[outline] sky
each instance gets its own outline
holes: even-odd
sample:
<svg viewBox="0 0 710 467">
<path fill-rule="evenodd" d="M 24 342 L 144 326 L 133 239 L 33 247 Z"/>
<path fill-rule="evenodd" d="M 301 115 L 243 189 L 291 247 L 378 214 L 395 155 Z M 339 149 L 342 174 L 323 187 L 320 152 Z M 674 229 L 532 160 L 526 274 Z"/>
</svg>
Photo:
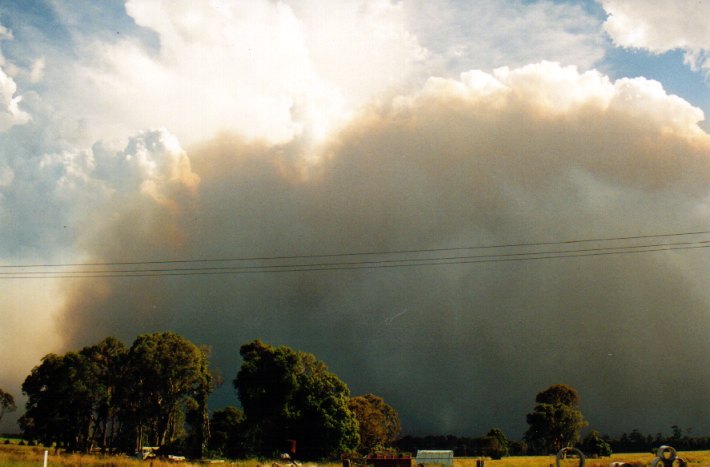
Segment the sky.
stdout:
<svg viewBox="0 0 710 467">
<path fill-rule="evenodd" d="M 78 349 L 112 335 L 129 344 L 141 333 L 171 330 L 212 348 L 212 362 L 226 381 L 212 396 L 212 408 L 239 404 L 231 382 L 239 368 L 239 346 L 255 338 L 313 353 L 348 384 L 353 394 L 378 393 L 399 411 L 405 433 L 479 436 L 496 426 L 516 440 L 522 436 L 536 393 L 557 382 L 577 387 L 589 427 L 614 436 L 635 429 L 654 434 L 676 425 L 697 435 L 709 436 L 710 336 L 710 134 L 710 38 L 708 1 L 604 0 L 592 1 L 318 0 L 163 0 L 0 0 L 0 387 L 14 395 L 21 409 L 3 419 L 0 429 L 14 432 L 23 405 L 20 384 L 44 355 Z"/>
</svg>

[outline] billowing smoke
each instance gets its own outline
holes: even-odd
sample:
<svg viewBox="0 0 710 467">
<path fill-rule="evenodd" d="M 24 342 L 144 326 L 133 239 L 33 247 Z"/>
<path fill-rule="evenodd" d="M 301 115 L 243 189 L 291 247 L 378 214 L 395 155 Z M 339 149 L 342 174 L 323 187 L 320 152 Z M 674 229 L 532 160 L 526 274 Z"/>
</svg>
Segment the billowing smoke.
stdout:
<svg viewBox="0 0 710 467">
<path fill-rule="evenodd" d="M 544 62 L 517 69 L 465 73 L 459 80 L 430 78 L 420 91 L 365 110 L 321 148 L 294 140 L 286 144 L 255 143 L 227 133 L 183 150 L 164 130 L 140 134 L 118 153 L 94 147 L 95 159 L 117 163 L 100 178 L 107 180 L 125 171 L 133 189 L 109 191 L 85 217 L 82 244 L 90 262 L 160 261 L 170 259 L 224 259 L 432 249 L 615 237 L 710 230 L 710 137 L 696 126 L 703 113 L 676 97 L 667 95 L 658 83 L 642 79 L 611 81 L 600 74 Z M 376 392 L 397 408 L 408 433 L 445 432 L 478 435 L 496 425 L 515 438 L 522 434 L 537 391 L 561 381 L 580 389 L 583 411 L 594 428 L 614 433 L 634 428 L 656 432 L 677 424 L 703 434 L 710 429 L 707 396 L 710 392 L 710 303 L 707 249 L 630 254 L 430 266 L 150 277 L 67 279 L 60 326 L 70 348 L 91 343 L 111 334 L 129 341 L 138 333 L 170 329 L 213 347 L 213 360 L 230 382 L 239 367 L 238 346 L 255 337 L 314 353 L 347 382 L 354 393 Z M 214 406 L 237 402 L 229 383 L 215 395 Z M 576 249 L 619 245 L 623 242 L 589 242 Z M 445 254 L 459 256 L 483 253 L 456 250 Z M 351 261 L 385 259 L 381 254 Z M 531 251 L 519 248 L 487 253 Z M 191 267 L 191 263 L 153 267 Z"/>
</svg>

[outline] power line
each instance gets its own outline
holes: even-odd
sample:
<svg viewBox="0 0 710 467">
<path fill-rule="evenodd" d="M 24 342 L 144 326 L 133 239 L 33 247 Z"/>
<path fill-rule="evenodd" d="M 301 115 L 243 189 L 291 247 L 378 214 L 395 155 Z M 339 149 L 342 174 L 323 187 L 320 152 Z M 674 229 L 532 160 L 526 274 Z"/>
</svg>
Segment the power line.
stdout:
<svg viewBox="0 0 710 467">
<path fill-rule="evenodd" d="M 659 247 L 675 247 L 695 245 L 710 243 L 710 239 L 705 241 L 691 242 L 662 243 L 628 246 L 602 247 L 571 250 L 554 250 L 531 252 L 489 254 L 483 255 L 448 256 L 428 258 L 407 258 L 341 262 L 264 265 L 208 267 L 201 267 L 146 269 L 117 269 L 73 271 L 58 271 L 57 274 L 70 274 L 74 275 L 87 274 L 118 274 L 171 272 L 197 272 L 246 270 L 257 269 L 308 268 L 335 266 L 346 266 L 373 265 L 393 263 L 400 263 L 404 264 L 411 263 L 441 261 L 449 261 L 509 257 L 518 257 L 548 255 L 568 255 L 574 253 L 582 253 L 611 250 L 621 250 L 644 249 Z M 30 271 L 14 272 L 0 272 L 0 276 L 11 276 L 30 275 L 44 272 Z"/>
<path fill-rule="evenodd" d="M 616 255 L 710 248 L 710 240 L 693 243 L 662 244 L 625 247 L 616 247 L 615 251 L 611 248 L 588 249 L 552 252 L 520 253 L 527 257 L 514 257 L 517 255 L 492 255 L 466 256 L 447 258 L 411 259 L 374 262 L 334 263 L 322 263 L 290 265 L 237 267 L 231 268 L 187 268 L 125 271 L 113 270 L 98 272 L 94 271 L 36 272 L 26 272 L 24 276 L 16 275 L 0 276 L 0 279 L 40 279 L 63 278 L 103 278 L 175 276 L 223 275 L 276 273 L 295 272 L 331 271 L 437 266 L 483 263 L 509 262 Z"/>
<path fill-rule="evenodd" d="M 656 238 L 687 236 L 710 234 L 710 231 L 689 232 L 643 235 L 619 237 L 609 237 L 567 240 L 561 241 L 531 242 L 442 248 L 389 250 L 361 252 L 268 256 L 225 258 L 181 259 L 173 259 L 146 261 L 127 261 L 75 263 L 23 264 L 0 265 L 0 269 L 7 268 L 57 268 L 82 266 L 86 267 L 105 266 L 133 266 L 146 265 L 232 262 L 267 261 L 329 258 L 385 255 L 408 254 L 417 254 L 454 251 L 547 246 L 599 242 L 622 241 Z"/>
</svg>

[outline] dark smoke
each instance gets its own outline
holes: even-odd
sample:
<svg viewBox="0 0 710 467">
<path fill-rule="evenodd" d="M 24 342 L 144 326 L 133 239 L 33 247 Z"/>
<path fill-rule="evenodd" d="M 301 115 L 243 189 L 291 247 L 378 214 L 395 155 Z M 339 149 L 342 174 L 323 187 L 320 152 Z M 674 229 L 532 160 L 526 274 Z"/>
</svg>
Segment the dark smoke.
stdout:
<svg viewBox="0 0 710 467">
<path fill-rule="evenodd" d="M 399 410 L 405 432 L 479 435 L 496 425 L 512 437 L 521 436 L 536 393 L 554 383 L 565 382 L 580 390 L 583 411 L 593 428 L 614 434 L 635 428 L 655 433 L 676 424 L 700 434 L 710 430 L 707 398 L 710 393 L 710 297 L 707 291 L 708 263 L 707 250 L 406 268 L 287 273 L 83 280 L 70 287 L 62 322 L 71 348 L 114 335 L 129 341 L 138 333 L 169 329 L 213 347 L 213 360 L 230 382 L 239 367 L 238 347 L 253 337 L 315 353 L 348 383 L 353 393 L 375 392 Z M 236 136 L 223 135 L 189 150 L 192 168 L 202 180 L 195 194 L 171 192 L 172 208 L 145 196 L 118 197 L 111 206 L 112 220 L 99 219 L 85 243 L 93 258 L 106 262 L 174 258 L 229 258 L 418 249 L 622 236 L 708 229 L 710 150 L 707 135 L 686 135 L 664 129 L 653 117 L 592 105 L 550 113 L 520 97 L 499 106 L 455 97 L 419 99 L 404 110 L 373 110 L 340 134 L 317 165 L 303 164 L 305 149 L 297 144 L 275 147 L 244 143 Z M 214 397 L 213 407 L 237 402 L 229 382 Z"/>
</svg>

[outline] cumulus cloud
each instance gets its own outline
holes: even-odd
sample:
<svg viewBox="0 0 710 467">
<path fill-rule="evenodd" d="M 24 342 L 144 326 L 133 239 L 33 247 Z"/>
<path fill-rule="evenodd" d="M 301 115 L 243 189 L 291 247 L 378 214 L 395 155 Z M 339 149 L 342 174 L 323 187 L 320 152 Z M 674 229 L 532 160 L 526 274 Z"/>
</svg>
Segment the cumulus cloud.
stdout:
<svg viewBox="0 0 710 467">
<path fill-rule="evenodd" d="M 23 96 L 16 96 L 17 86 L 12 77 L 8 76 L 5 69 L 8 65 L 0 51 L 0 132 L 3 132 L 15 125 L 21 125 L 27 123 L 30 118 L 29 114 L 21 109 L 19 104 Z M 11 32 L 0 24 L 0 40 L 12 40 L 13 36 Z"/>
<path fill-rule="evenodd" d="M 452 70 L 455 74 L 472 68 L 488 70 L 502 66 L 516 67 L 543 60 L 556 61 L 565 64 L 574 64 L 584 69 L 592 68 L 604 55 L 604 43 L 598 19 L 580 6 L 569 3 L 545 1 L 527 2 L 516 0 L 503 2 L 492 0 L 472 2 L 459 2 L 452 0 L 404 2 L 411 29 L 430 52 L 430 61 L 439 65 L 441 74 Z"/>
<path fill-rule="evenodd" d="M 417 73 L 430 57 L 427 49 L 421 45 L 419 39 L 411 30 L 405 2 L 392 2 L 385 0 L 374 0 L 363 2 L 335 1 L 329 3 L 328 12 L 324 13 L 322 6 L 316 2 L 299 0 L 290 3 L 295 13 L 304 26 L 306 46 L 320 75 L 340 89 L 351 106 L 361 105 L 391 87 L 399 88 Z"/>
<path fill-rule="evenodd" d="M 151 2 L 133 0 L 126 2 L 126 12 L 136 24 L 157 37 L 157 46 L 149 46 L 144 36 L 132 35 L 100 40 L 93 36 L 79 39 L 82 61 L 71 73 L 74 87 L 61 104 L 90 120 L 96 130 L 95 139 L 117 134 L 130 134 L 147 127 L 166 126 L 188 145 L 221 131 L 233 131 L 250 138 L 282 143 L 303 135 L 320 142 L 347 121 L 357 109 L 385 93 L 406 92 L 419 86 L 434 70 L 443 75 L 473 68 L 489 69 L 502 65 L 515 66 L 542 60 L 553 60 L 589 68 L 603 56 L 603 42 L 596 19 L 579 7 L 548 2 L 524 3 L 478 2 L 467 7 L 446 1 L 403 3 L 374 0 L 363 2 L 331 2 L 326 16 L 318 2 L 303 0 L 277 3 L 260 1 L 238 6 L 232 2 Z M 87 108 L 85 102 L 98 104 Z"/>
<path fill-rule="evenodd" d="M 177 258 L 214 259 L 417 249 L 630 235 L 685 230 L 707 230 L 710 177 L 710 137 L 696 126 L 703 114 L 644 79 L 612 81 L 600 74 L 544 62 L 526 67 L 467 72 L 459 79 L 431 78 L 420 90 L 364 112 L 325 146 L 322 159 L 303 170 L 298 144 L 275 145 L 251 142 L 227 134 L 189 148 L 190 168 L 201 178 L 192 195 L 174 198 L 179 210 L 143 194 L 111 205 L 111 216 L 87 213 L 95 228 L 85 239 L 86 252 L 100 262 Z M 559 380 L 579 388 L 587 416 L 598 430 L 654 429 L 673 423 L 706 431 L 710 421 L 702 416 L 710 375 L 702 357 L 708 353 L 710 297 L 702 279 L 710 272 L 702 253 L 662 252 L 634 255 L 432 267 L 139 278 L 92 278 L 67 284 L 61 327 L 72 348 L 112 334 L 128 340 L 140 332 L 169 328 L 214 347 L 215 362 L 228 377 L 238 369 L 238 345 L 255 337 L 317 353 L 359 393 L 373 390 L 398 407 L 410 432 L 480 433 L 495 425 L 516 437 L 525 429 L 524 414 L 531 409 L 535 392 Z M 226 387 L 216 403 L 235 403 L 233 393 Z"/>
<path fill-rule="evenodd" d="M 685 52 L 685 61 L 695 70 L 710 70 L 710 34 L 705 19 L 710 13 L 710 3 L 685 0 L 678 2 L 649 2 L 637 0 L 600 0 L 609 17 L 603 25 L 617 46 L 646 49 L 655 55 L 679 49 Z"/>
<path fill-rule="evenodd" d="M 0 24 L 0 40 L 11 40 L 14 38 L 12 32 L 4 26 Z"/>
<path fill-rule="evenodd" d="M 36 83 L 40 82 L 43 78 L 46 65 L 44 57 L 40 57 L 33 62 L 29 74 L 29 78 L 32 83 Z"/>
<path fill-rule="evenodd" d="M 145 42 L 133 36 L 107 41 L 89 37 L 81 41 L 84 58 L 72 73 L 75 87 L 67 98 L 82 98 L 67 103 L 74 112 L 91 119 L 99 135 L 131 133 L 146 127 L 165 126 L 186 143 L 196 142 L 220 131 L 235 131 L 250 139 L 285 142 L 297 137 L 319 141 L 332 129 L 344 123 L 353 110 L 383 90 L 405 78 L 426 53 L 406 28 L 401 6 L 379 1 L 366 2 L 357 8 L 352 2 L 333 3 L 324 19 L 321 7 L 311 2 L 278 2 L 260 1 L 237 5 L 233 2 L 159 2 L 132 0 L 126 3 L 126 13 L 141 27 L 155 34 L 159 40 L 157 51 L 145 46 Z M 87 101 L 93 102 L 91 109 L 84 106 Z M 122 120 L 116 123 L 115 114 L 121 115 Z"/>
<path fill-rule="evenodd" d="M 112 186 L 123 191 L 130 193 L 138 189 L 144 195 L 161 204 L 173 205 L 172 199 L 175 189 L 183 189 L 187 192 L 194 192 L 199 182 L 199 178 L 191 169 L 190 162 L 176 137 L 164 129 L 156 129 L 142 132 L 130 139 L 125 149 L 113 157 L 104 157 L 104 160 L 112 160 L 111 168 L 102 168 L 101 174 L 107 176 L 113 182 Z"/>
<path fill-rule="evenodd" d="M 14 272 L 30 272 L 37 268 L 6 268 L 6 264 L 23 264 L 70 263 L 91 257 L 76 257 L 76 250 L 81 251 L 84 237 L 98 237 L 105 234 L 87 213 L 101 213 L 109 218 L 120 215 L 112 209 L 120 205 L 121 214 L 126 215 L 126 207 L 144 199 L 147 209 L 153 204 L 166 211 L 166 217 L 178 215 L 177 206 L 192 196 L 200 180 L 192 171 L 186 154 L 175 137 L 163 129 L 142 132 L 130 138 L 124 149 L 116 150 L 99 143 L 87 150 L 68 147 L 61 151 L 47 153 L 23 161 L 21 157 L 10 161 L 16 169 L 0 166 L 0 230 L 4 239 L 0 258 L 19 258 L 14 261 L 0 260 L 0 278 L 7 287 L 3 289 L 3 326 L 0 330 L 0 350 L 4 356 L 15 355 L 18 348 L 21 354 L 6 360 L 0 385 L 7 390 L 17 388 L 29 369 L 47 352 L 61 350 L 63 343 L 56 326 L 63 327 L 63 318 L 56 315 L 62 304 L 64 282 L 50 279 L 7 279 Z M 119 219 L 139 229 L 140 212 Z M 166 227 L 160 242 L 165 244 L 171 233 Z M 122 250 L 131 251 L 126 245 L 118 245 Z"/>
</svg>

